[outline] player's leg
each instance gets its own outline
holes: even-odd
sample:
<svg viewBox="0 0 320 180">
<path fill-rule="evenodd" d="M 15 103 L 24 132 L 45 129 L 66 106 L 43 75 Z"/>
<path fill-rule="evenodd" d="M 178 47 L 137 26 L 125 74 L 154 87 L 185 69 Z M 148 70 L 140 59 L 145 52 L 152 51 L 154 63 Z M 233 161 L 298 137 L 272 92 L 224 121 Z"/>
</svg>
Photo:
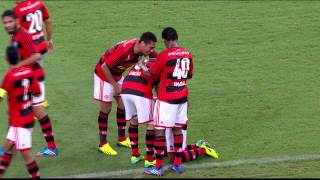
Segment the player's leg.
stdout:
<svg viewBox="0 0 320 180">
<path fill-rule="evenodd" d="M 176 117 L 175 126 L 173 129 L 174 142 L 175 156 L 174 162 L 170 167 L 170 169 L 178 173 L 182 173 L 184 170 L 184 169 L 182 165 L 182 156 L 183 152 L 182 147 L 183 142 L 182 127 L 184 125 L 187 123 L 187 102 L 184 103 L 175 105 L 176 109 L 175 110 L 177 116 Z"/>
<path fill-rule="evenodd" d="M 176 117 L 175 109 L 174 105 L 163 102 L 157 100 L 154 107 L 154 111 L 153 118 L 154 116 L 155 136 L 155 141 L 154 145 L 155 147 L 156 163 L 155 167 L 152 167 L 145 169 L 145 173 L 151 175 L 161 176 L 164 174 L 163 159 L 164 154 L 166 146 L 165 129 L 165 128 L 169 127 L 173 127 L 175 125 L 175 121 Z"/>
<path fill-rule="evenodd" d="M 118 141 L 116 144 L 119 146 L 130 148 L 131 148 L 130 141 L 129 137 L 126 137 L 126 124 L 125 113 L 125 109 L 122 101 L 121 96 L 116 96 L 114 97 L 117 103 L 117 111 L 116 118 L 118 129 Z"/>
<path fill-rule="evenodd" d="M 51 120 L 46 110 L 43 105 L 43 103 L 45 99 L 45 93 L 44 80 L 38 82 L 41 90 L 41 95 L 37 97 L 33 96 L 32 99 L 33 110 L 36 118 L 37 118 L 40 124 L 43 135 L 47 143 L 47 146 L 45 147 L 36 154 L 36 156 L 40 157 L 41 156 L 54 156 L 58 155 L 58 150 L 55 142 L 54 137 Z"/>
<path fill-rule="evenodd" d="M 47 53 L 43 54 L 42 53 L 42 58 L 39 62 L 38 60 L 38 65 L 39 63 L 42 68 L 43 68 L 43 65 L 45 61 L 44 62 L 45 57 L 46 59 Z M 43 104 L 44 108 L 48 108 L 49 107 L 49 103 L 47 99 L 44 99 L 44 100 Z M 46 76 L 43 76 L 43 80 L 42 78 L 41 82 L 42 80 L 45 84 L 44 77 Z M 44 72 L 44 69 L 43 70 Z"/>
<path fill-rule="evenodd" d="M 135 103 L 135 97 L 134 95 L 126 94 L 122 94 L 121 97 L 123 103 L 126 110 L 125 113 L 125 117 L 126 121 L 129 121 L 130 123 L 128 131 L 130 141 L 131 149 L 131 163 L 134 164 L 138 163 L 140 161 L 142 157 L 139 151 L 138 144 L 138 128 L 137 111 Z"/>
<path fill-rule="evenodd" d="M 147 124 L 146 134 L 145 137 L 146 153 L 146 157 L 144 165 L 145 167 L 149 167 L 154 165 L 156 164 L 156 160 L 154 158 L 154 147 L 155 135 L 155 131 L 153 123 L 153 121 L 152 121 L 148 123 Z"/>
<path fill-rule="evenodd" d="M 32 145 L 32 134 L 33 128 L 17 128 L 16 138 L 16 148 L 21 154 L 23 158 L 27 169 L 29 173 L 30 178 L 40 178 L 39 169 L 37 164 L 34 160 L 32 156 L 32 149 L 31 151 Z"/>
<path fill-rule="evenodd" d="M 183 173 L 184 171 L 184 169 L 182 165 L 182 156 L 183 152 L 182 147 L 183 139 L 182 132 L 182 128 L 178 126 L 177 126 L 172 129 L 173 134 L 174 150 L 175 151 L 173 164 L 170 165 L 170 169 L 176 172 L 177 173 Z"/>
<path fill-rule="evenodd" d="M 15 146 L 14 147 L 14 142 L 8 139 L 7 138 L 3 147 L 4 151 L 4 152 L 3 156 L 0 157 L 1 161 L 0 162 L 0 178 L 2 178 L 10 164 L 13 156 L 13 150 Z M 8 134 L 9 136 L 9 131 Z"/>
<path fill-rule="evenodd" d="M 47 143 L 47 146 L 45 147 L 36 154 L 37 157 L 56 156 L 58 155 L 58 149 L 56 146 L 53 134 L 52 125 L 50 118 L 48 115 L 48 114 L 44 107 L 40 104 L 36 105 L 34 105 L 33 108 L 34 113 L 38 120 L 40 124 L 42 131 L 44 137 Z"/>
<path fill-rule="evenodd" d="M 40 178 L 39 168 L 37 163 L 36 162 L 33 158 L 32 156 L 32 152 L 31 149 L 26 149 L 28 150 L 20 150 L 20 152 L 23 158 L 27 169 L 29 174 L 30 178 L 34 179 L 36 178 Z"/>
<path fill-rule="evenodd" d="M 165 132 L 166 138 L 166 148 L 168 159 L 169 162 L 172 163 L 174 162 L 175 155 L 174 144 L 174 140 L 172 128 L 166 128 Z"/>
<path fill-rule="evenodd" d="M 97 119 L 98 123 L 99 133 L 99 141 L 98 150 L 103 153 L 109 155 L 117 155 L 117 152 L 114 150 L 112 148 L 108 142 L 107 138 L 108 130 L 108 117 L 112 107 L 113 87 L 108 83 L 99 78 L 98 76 L 94 74 L 94 99 L 99 102 L 100 106 L 100 108 Z"/>
<path fill-rule="evenodd" d="M 196 146 L 205 150 L 207 156 L 209 156 L 213 158 L 219 158 L 219 155 L 213 146 L 210 145 L 207 141 L 203 140 L 199 140 L 196 142 Z"/>
</svg>

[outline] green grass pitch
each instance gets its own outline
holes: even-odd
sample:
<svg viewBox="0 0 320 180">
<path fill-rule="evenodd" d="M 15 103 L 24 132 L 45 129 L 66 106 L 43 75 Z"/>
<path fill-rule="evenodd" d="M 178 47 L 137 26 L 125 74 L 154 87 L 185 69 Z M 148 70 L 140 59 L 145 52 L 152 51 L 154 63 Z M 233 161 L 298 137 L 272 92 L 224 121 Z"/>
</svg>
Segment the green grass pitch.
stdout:
<svg viewBox="0 0 320 180">
<path fill-rule="evenodd" d="M 47 98 L 50 104 L 49 115 L 53 122 L 53 128 L 60 151 L 60 156 L 53 158 L 37 158 L 42 177 L 64 176 L 97 172 L 142 168 L 142 164 L 131 166 L 129 149 L 115 147 L 117 135 L 114 108 L 109 119 L 109 141 L 120 155 L 113 157 L 106 156 L 97 152 L 98 136 L 97 117 L 99 104 L 93 100 L 93 73 L 95 65 L 106 48 L 119 41 L 139 36 L 143 31 L 152 31 L 158 36 L 157 52 L 164 49 L 160 34 L 163 27 L 174 26 L 179 34 L 179 41 L 182 46 L 187 48 L 194 54 L 195 72 L 194 77 L 189 83 L 191 105 L 189 111 L 188 143 L 192 143 L 201 138 L 205 139 L 215 146 L 220 154 L 220 159 L 203 158 L 190 163 L 195 164 L 288 155 L 291 156 L 318 153 L 320 148 L 319 140 L 320 98 L 320 44 L 320 1 L 289 1 L 285 0 L 273 1 L 237 1 L 139 1 L 49 0 L 45 2 L 53 19 L 55 52 L 48 55 L 45 61 Z M 166 174 L 166 177 L 291 177 L 320 177 L 319 164 L 315 159 L 307 161 L 275 163 L 264 165 L 244 165 L 240 166 L 189 170 L 182 175 Z M 5 176 L 18 178 L 27 177 L 27 171 L 19 154 L 14 159 Z M 4 58 L 4 49 L 9 41 L 8 35 L 0 27 L 0 57 L 3 61 L 0 65 L 0 75 L 3 76 L 7 68 Z M 4 142 L 7 126 L 6 101 L 0 104 L 0 145 Z M 33 151 L 35 152 L 45 145 L 38 123 L 33 130 Z M 0 1 L 0 12 L 15 5 L 12 0 Z M 143 126 L 140 130 L 140 143 L 143 149 Z M 142 172 L 127 177 L 146 177 Z"/>
</svg>

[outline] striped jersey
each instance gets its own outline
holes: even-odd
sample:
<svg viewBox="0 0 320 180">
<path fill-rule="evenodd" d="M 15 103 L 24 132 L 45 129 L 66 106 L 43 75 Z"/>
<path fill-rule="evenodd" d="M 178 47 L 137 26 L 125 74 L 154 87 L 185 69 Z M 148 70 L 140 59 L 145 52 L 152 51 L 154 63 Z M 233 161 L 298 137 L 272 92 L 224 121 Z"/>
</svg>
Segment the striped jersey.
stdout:
<svg viewBox="0 0 320 180">
<path fill-rule="evenodd" d="M 35 44 L 36 48 L 41 54 L 45 54 L 47 51 L 47 45 L 45 39 L 43 28 L 43 22 L 49 18 L 49 14 L 47 9 L 45 5 L 39 0 L 24 0 L 26 1 L 22 1 L 13 9 L 17 16 L 19 20 L 21 26 L 28 30 L 28 33 L 30 33 L 32 37 L 32 39 Z"/>
<path fill-rule="evenodd" d="M 121 94 L 130 94 L 143 97 L 150 99 L 154 98 L 153 97 L 152 93 L 152 89 L 154 84 L 154 81 L 152 77 L 145 74 L 143 70 L 137 65 L 135 65 L 129 72 L 127 76 L 124 79 L 122 86 L 122 90 Z M 155 62 L 151 61 L 148 61 L 146 65 L 148 67 L 149 67 Z"/>
<path fill-rule="evenodd" d="M 188 101 L 188 96 L 187 79 L 192 78 L 193 72 L 193 65 L 192 54 L 187 50 L 183 48 L 179 47 L 175 47 L 173 48 L 169 48 L 161 52 L 157 58 L 156 63 L 150 67 L 150 73 L 155 77 L 159 77 L 159 87 L 157 93 L 158 100 L 166 102 L 172 104 L 180 104 Z"/>
<path fill-rule="evenodd" d="M 40 95 L 40 88 L 36 78 L 35 79 L 34 73 L 31 68 L 24 67 L 19 68 L 14 68 L 7 72 L 3 80 L 1 87 L 1 91 L 5 91 L 8 95 L 8 105 L 9 125 L 16 127 L 22 127 L 29 128 L 33 126 L 34 114 L 32 108 L 32 95 Z"/>
<path fill-rule="evenodd" d="M 34 43 L 32 40 L 31 36 L 25 29 L 21 27 L 11 36 L 11 40 L 12 46 L 16 47 L 18 50 L 22 60 L 28 59 L 33 53 L 38 53 L 39 51 L 35 48 L 35 44 Z M 41 65 L 37 62 L 34 63 L 26 66 L 33 69 L 34 72 L 35 70 L 35 75 L 38 79 L 38 81 L 43 81 L 44 79 L 44 71 Z"/>
</svg>

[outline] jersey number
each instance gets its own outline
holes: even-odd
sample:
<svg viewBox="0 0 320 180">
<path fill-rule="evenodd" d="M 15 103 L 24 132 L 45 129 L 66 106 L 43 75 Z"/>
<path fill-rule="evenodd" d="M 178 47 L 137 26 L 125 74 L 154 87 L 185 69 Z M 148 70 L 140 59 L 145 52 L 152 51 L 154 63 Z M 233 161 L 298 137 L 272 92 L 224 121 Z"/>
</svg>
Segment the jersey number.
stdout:
<svg viewBox="0 0 320 180">
<path fill-rule="evenodd" d="M 30 83 L 29 79 L 23 79 L 22 82 L 22 86 L 24 87 L 23 100 L 23 101 L 27 101 L 28 99 L 28 91 L 30 84 Z"/>
<path fill-rule="evenodd" d="M 29 27 L 29 33 L 32 34 L 38 31 L 42 31 L 43 20 L 43 16 L 41 11 L 39 10 L 38 10 L 33 13 L 31 13 L 27 14 L 26 19 L 27 21 L 31 22 L 31 23 Z"/>
<path fill-rule="evenodd" d="M 172 76 L 178 78 L 176 79 L 187 78 L 190 64 L 190 60 L 187 58 L 179 59 L 181 58 L 177 59 L 176 65 Z"/>
</svg>

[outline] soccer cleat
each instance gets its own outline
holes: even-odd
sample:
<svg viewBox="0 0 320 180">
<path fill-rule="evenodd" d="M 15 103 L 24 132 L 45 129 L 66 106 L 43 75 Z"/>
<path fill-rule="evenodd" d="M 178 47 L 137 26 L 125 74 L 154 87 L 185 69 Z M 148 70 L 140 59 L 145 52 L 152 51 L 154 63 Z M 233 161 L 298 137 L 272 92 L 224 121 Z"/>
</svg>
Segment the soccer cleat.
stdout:
<svg viewBox="0 0 320 180">
<path fill-rule="evenodd" d="M 155 165 L 153 166 L 151 166 L 147 168 L 145 168 L 144 172 L 148 175 L 163 176 L 164 172 L 164 168 L 162 167 L 159 169 L 156 168 Z"/>
<path fill-rule="evenodd" d="M 49 106 L 48 100 L 45 100 L 43 103 L 43 107 L 47 109 Z"/>
<path fill-rule="evenodd" d="M 182 165 L 178 166 L 176 166 L 172 164 L 169 166 L 169 170 L 171 170 L 175 172 L 180 174 L 184 172 L 184 169 Z"/>
<path fill-rule="evenodd" d="M 124 141 L 117 142 L 116 145 L 119 146 L 130 148 L 131 148 L 130 140 L 128 136 Z"/>
<path fill-rule="evenodd" d="M 4 150 L 1 146 L 0 149 L 0 157 L 4 155 Z"/>
<path fill-rule="evenodd" d="M 201 147 L 203 144 L 204 146 L 205 140 L 200 139 L 200 140 L 197 141 L 196 144 L 197 147 Z"/>
<path fill-rule="evenodd" d="M 210 156 L 214 158 L 218 158 L 219 156 L 215 149 L 213 147 L 209 147 L 204 145 L 200 148 L 204 148 L 206 152 L 206 155 Z"/>
<path fill-rule="evenodd" d="M 114 150 L 112 148 L 109 144 L 108 142 L 107 144 L 105 144 L 102 146 L 98 148 L 100 152 L 101 152 L 108 155 L 117 155 L 118 153 Z"/>
<path fill-rule="evenodd" d="M 144 160 L 144 156 L 140 155 L 139 157 L 133 156 L 131 156 L 131 164 L 137 164 L 139 162 Z"/>
<path fill-rule="evenodd" d="M 37 152 L 35 156 L 38 157 L 48 157 L 57 156 L 58 154 L 58 150 L 57 148 L 51 149 L 47 147 L 44 147 L 43 149 L 38 152 Z"/>
<path fill-rule="evenodd" d="M 156 164 L 156 160 L 154 160 L 151 162 L 150 162 L 147 160 L 145 160 L 144 165 L 145 169 L 146 168 L 150 167 Z"/>
</svg>

